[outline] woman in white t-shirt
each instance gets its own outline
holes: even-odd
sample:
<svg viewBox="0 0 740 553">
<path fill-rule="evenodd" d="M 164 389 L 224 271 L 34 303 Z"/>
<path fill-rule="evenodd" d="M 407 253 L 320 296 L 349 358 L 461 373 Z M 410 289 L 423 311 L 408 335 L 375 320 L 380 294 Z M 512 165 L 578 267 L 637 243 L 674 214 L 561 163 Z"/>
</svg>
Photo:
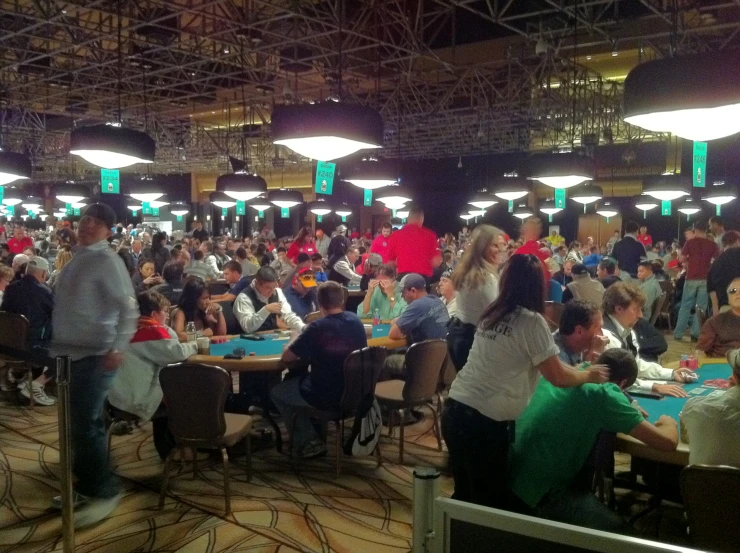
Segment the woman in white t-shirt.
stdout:
<svg viewBox="0 0 740 553">
<path fill-rule="evenodd" d="M 458 371 L 464 366 L 473 342 L 476 326 L 484 310 L 498 297 L 499 289 L 498 267 L 502 263 L 505 247 L 503 231 L 490 225 L 478 225 L 471 236 L 471 242 L 452 276 L 452 282 L 456 291 L 457 312 L 448 325 L 447 341 L 450 358 Z"/>
<path fill-rule="evenodd" d="M 541 263 L 536 256 L 517 254 L 510 258 L 501 275 L 499 296 L 482 314 L 466 364 L 453 381 L 442 417 L 442 430 L 450 455 L 450 463 L 455 481 L 454 499 L 500 508 L 508 507 L 507 474 L 509 444 L 514 434 L 514 422 L 529 403 L 541 375 L 557 387 L 574 387 L 584 383 L 600 383 L 608 381 L 608 368 L 596 365 L 590 371 L 578 371 L 560 361 L 557 347 L 544 317 L 544 277 Z"/>
</svg>

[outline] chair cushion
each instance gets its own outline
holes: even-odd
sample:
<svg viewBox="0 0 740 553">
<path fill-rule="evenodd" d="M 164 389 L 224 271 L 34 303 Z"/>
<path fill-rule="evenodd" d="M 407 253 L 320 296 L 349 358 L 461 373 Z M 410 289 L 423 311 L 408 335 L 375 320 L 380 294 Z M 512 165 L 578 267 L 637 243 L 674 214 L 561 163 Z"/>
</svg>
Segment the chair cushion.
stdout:
<svg viewBox="0 0 740 553">
<path fill-rule="evenodd" d="M 376 383 L 375 394 L 379 402 L 404 402 L 403 395 L 403 390 L 405 385 L 405 381 L 399 379 L 395 379 Z"/>
<path fill-rule="evenodd" d="M 221 442 L 225 446 L 229 447 L 233 446 L 250 433 L 253 421 L 252 417 L 248 415 L 225 413 L 226 430 Z"/>
</svg>

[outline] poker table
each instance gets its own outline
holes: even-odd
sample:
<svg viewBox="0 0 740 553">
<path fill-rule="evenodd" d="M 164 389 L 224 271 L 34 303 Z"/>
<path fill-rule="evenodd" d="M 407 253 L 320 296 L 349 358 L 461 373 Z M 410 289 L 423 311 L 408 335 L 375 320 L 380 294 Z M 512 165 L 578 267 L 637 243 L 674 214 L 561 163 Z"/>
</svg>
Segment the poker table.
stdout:
<svg viewBox="0 0 740 553">
<path fill-rule="evenodd" d="M 649 414 L 648 421 L 654 423 L 664 414 L 679 422 L 679 415 L 688 399 L 695 396 L 704 397 L 717 393 L 724 393 L 716 388 L 709 388 L 702 385 L 708 380 L 729 378 L 732 372 L 731 368 L 724 358 L 702 358 L 697 373 L 700 379 L 693 383 L 684 384 L 685 391 L 689 394 L 688 398 L 664 397 L 660 399 L 642 398 L 636 398 L 640 406 Z M 628 435 L 618 434 L 616 450 L 653 461 L 684 466 L 689 464 L 689 444 L 680 441 L 676 450 L 672 452 L 659 451 Z M 677 368 L 678 363 L 667 364 L 667 368 Z"/>
<path fill-rule="evenodd" d="M 359 297 L 364 298 L 365 294 L 366 296 L 366 291 L 360 289 L 359 285 L 357 286 L 348 286 L 347 288 L 349 292 L 349 297 Z"/>
<path fill-rule="evenodd" d="M 235 336 L 228 337 L 227 341 L 221 344 L 211 343 L 209 356 L 197 354 L 190 357 L 188 362 L 219 366 L 230 371 L 253 373 L 256 377 L 256 393 L 265 417 L 273 428 L 278 451 L 282 451 L 282 440 L 280 431 L 268 408 L 269 404 L 269 390 L 270 376 L 281 372 L 290 367 L 281 361 L 282 352 L 290 338 L 290 332 L 266 332 L 258 334 L 265 340 L 251 340 Z M 379 346 L 391 349 L 407 346 L 406 340 L 392 340 L 388 338 L 390 324 L 375 325 L 372 331 L 372 338 L 368 339 L 368 346 Z M 232 353 L 237 348 L 245 349 L 246 355 L 241 359 L 223 359 L 224 355 Z"/>
</svg>

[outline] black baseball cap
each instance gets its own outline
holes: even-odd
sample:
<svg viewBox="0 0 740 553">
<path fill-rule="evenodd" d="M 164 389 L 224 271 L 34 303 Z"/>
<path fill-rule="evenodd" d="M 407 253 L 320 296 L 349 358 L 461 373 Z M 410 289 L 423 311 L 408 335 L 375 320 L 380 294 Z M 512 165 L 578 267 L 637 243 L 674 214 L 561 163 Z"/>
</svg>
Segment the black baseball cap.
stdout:
<svg viewBox="0 0 740 553">
<path fill-rule="evenodd" d="M 87 216 L 95 218 L 101 221 L 109 228 L 115 227 L 116 221 L 116 215 L 112 208 L 105 204 L 99 203 L 94 203 L 87 207 L 81 216 Z"/>
</svg>

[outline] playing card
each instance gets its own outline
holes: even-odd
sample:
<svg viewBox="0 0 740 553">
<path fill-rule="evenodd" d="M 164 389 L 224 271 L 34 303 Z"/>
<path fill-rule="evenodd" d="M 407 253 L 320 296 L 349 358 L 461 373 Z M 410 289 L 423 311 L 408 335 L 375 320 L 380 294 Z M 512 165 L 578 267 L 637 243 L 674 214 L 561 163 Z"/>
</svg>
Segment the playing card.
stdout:
<svg viewBox="0 0 740 553">
<path fill-rule="evenodd" d="M 713 379 L 707 380 L 703 383 L 703 386 L 711 388 L 715 388 L 726 389 L 730 387 L 729 381 L 726 379 Z"/>
</svg>

